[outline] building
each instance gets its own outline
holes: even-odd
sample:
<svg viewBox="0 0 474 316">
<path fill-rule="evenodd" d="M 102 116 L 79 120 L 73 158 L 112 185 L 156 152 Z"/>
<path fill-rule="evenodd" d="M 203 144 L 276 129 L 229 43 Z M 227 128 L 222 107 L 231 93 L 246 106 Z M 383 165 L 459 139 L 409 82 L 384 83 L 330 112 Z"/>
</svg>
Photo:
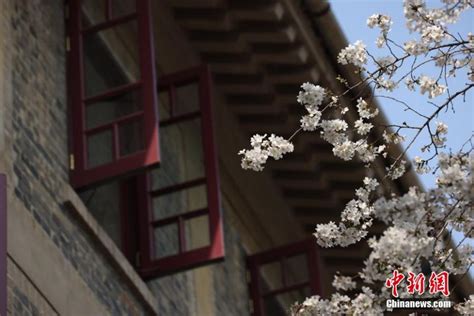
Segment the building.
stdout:
<svg viewBox="0 0 474 316">
<path fill-rule="evenodd" d="M 0 2 L 0 174 L 0 211 L 7 212 L 7 255 L 0 251 L 7 268 L 7 280 L 0 279 L 0 294 L 8 300 L 0 300 L 0 306 L 10 315 L 283 315 L 290 304 L 312 293 L 329 294 L 334 273 L 355 274 L 369 250 L 365 242 L 346 249 L 317 249 L 311 237 L 315 224 L 337 219 L 344 205 L 367 172 L 380 177 L 385 162 L 379 160 L 375 169 L 369 172 L 362 165 L 335 160 L 329 146 L 310 133 L 297 138 L 295 152 L 282 161 L 272 162 L 264 173 L 243 172 L 236 152 L 248 145 L 248 136 L 256 132 L 290 135 L 296 127 L 302 110 L 294 104 L 301 82 L 313 81 L 338 91 L 337 73 L 357 81 L 351 72 L 336 65 L 334 56 L 346 43 L 325 1 L 259 0 L 113 0 L 54 1 L 36 0 L 5 0 Z M 383 183 L 387 190 L 402 192 L 418 182 L 412 173 L 398 181 Z M 465 282 L 455 294 L 460 297 L 469 292 Z M 376 224 L 371 234 L 380 233 L 384 226 Z M 343 101 L 350 105 L 352 95 Z M 328 38 L 323 30 L 332 29 Z"/>
</svg>

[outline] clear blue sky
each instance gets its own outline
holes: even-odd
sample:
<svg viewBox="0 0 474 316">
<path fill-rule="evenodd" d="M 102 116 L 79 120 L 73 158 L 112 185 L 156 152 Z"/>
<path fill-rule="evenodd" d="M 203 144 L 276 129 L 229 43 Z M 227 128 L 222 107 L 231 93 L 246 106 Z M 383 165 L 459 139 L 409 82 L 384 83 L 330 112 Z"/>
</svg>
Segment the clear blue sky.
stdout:
<svg viewBox="0 0 474 316">
<path fill-rule="evenodd" d="M 402 43 L 412 38 L 416 38 L 416 34 L 410 34 L 406 28 L 403 13 L 402 0 L 385 0 L 381 1 L 367 0 L 330 0 L 331 8 L 339 22 L 349 42 L 361 40 L 366 44 L 369 51 L 375 52 L 375 56 L 384 56 L 389 54 L 378 49 L 374 43 L 379 31 L 375 29 L 369 29 L 366 25 L 367 18 L 374 13 L 388 14 L 392 17 L 393 23 L 390 37 L 398 43 Z M 474 130 L 473 93 L 469 94 L 465 103 L 457 103 L 456 113 L 448 112 L 443 114 L 439 119 L 449 126 L 447 149 L 458 150 Z M 399 105 L 390 100 L 379 98 L 378 100 L 390 122 L 394 124 L 399 124 L 405 121 L 409 122 L 418 121 L 416 117 L 402 110 Z M 410 92 L 404 87 L 391 94 L 383 93 L 407 102 L 428 113 L 433 107 L 426 103 L 427 99 L 416 92 Z M 474 33 L 474 21 L 473 10 L 465 12 L 458 24 L 451 26 L 454 33 L 459 32 L 465 36 L 469 32 Z M 407 153 L 411 160 L 417 155 L 423 157 L 420 153 L 420 147 L 428 141 L 428 136 L 424 135 Z M 419 177 L 425 188 L 435 187 L 435 176 L 427 174 Z M 466 78 L 465 74 L 461 74 L 451 82 L 450 86 L 454 91 L 465 84 Z M 437 68 L 431 66 L 420 73 L 428 75 L 434 74 Z M 438 1 L 427 1 L 429 6 L 438 4 Z M 455 241 L 463 237 L 459 233 L 454 236 Z M 433 100 L 442 102 L 443 95 Z M 474 277 L 474 269 L 470 270 L 471 277 Z M 469 241 L 474 244 L 473 240 Z"/>
</svg>

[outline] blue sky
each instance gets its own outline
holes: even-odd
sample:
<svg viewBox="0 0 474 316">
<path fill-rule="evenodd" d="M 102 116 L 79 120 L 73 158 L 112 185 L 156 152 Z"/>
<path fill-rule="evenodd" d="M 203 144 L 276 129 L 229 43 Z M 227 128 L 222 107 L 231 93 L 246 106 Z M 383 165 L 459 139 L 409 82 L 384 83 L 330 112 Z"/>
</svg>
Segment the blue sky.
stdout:
<svg viewBox="0 0 474 316">
<path fill-rule="evenodd" d="M 406 28 L 403 13 L 402 0 L 386 0 L 382 1 L 366 0 L 330 0 L 331 8 L 339 22 L 349 42 L 361 40 L 367 45 L 367 49 L 377 56 L 386 56 L 388 53 L 378 49 L 374 42 L 380 31 L 373 29 L 369 29 L 366 25 L 367 18 L 374 13 L 381 13 L 390 15 L 393 21 L 392 30 L 389 35 L 396 43 L 402 43 L 412 38 L 416 38 L 416 34 L 410 34 Z M 447 150 L 457 151 L 472 133 L 474 125 L 474 114 L 473 110 L 474 100 L 473 92 L 467 96 L 465 103 L 460 102 L 456 103 L 456 112 L 449 111 L 445 113 L 437 120 L 446 123 L 449 127 Z M 411 122 L 420 122 L 415 116 L 402 110 L 399 105 L 387 99 L 379 98 L 378 101 L 389 121 L 394 124 L 399 124 L 404 121 Z M 383 94 L 405 101 L 426 113 L 430 113 L 434 107 L 426 103 L 428 99 L 417 92 L 411 92 L 403 87 L 390 94 L 384 93 Z M 465 36 L 469 32 L 474 33 L 474 21 L 473 10 L 464 13 L 459 22 L 450 29 L 455 33 L 459 32 Z M 420 148 L 429 141 L 427 135 L 423 135 L 407 153 L 410 159 L 420 155 Z M 448 84 L 455 92 L 466 83 L 466 74 L 461 74 Z M 419 177 L 425 188 L 435 187 L 435 175 L 427 174 Z M 427 75 L 434 74 L 437 68 L 431 66 L 418 73 Z M 454 240 L 459 240 L 463 236 L 459 233 L 454 236 Z M 428 5 L 436 5 L 439 1 L 427 1 Z M 442 102 L 443 96 L 434 99 L 434 101 Z M 470 270 L 471 277 L 474 277 L 474 269 Z M 406 137 L 411 134 L 405 132 Z"/>
</svg>

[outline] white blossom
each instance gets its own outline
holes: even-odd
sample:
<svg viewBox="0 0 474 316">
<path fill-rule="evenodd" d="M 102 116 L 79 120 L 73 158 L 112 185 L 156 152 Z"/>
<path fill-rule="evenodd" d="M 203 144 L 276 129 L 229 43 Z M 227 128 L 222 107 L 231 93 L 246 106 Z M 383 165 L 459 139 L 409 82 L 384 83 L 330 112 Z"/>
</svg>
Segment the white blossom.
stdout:
<svg viewBox="0 0 474 316">
<path fill-rule="evenodd" d="M 381 48 L 386 42 L 386 37 L 389 31 L 392 24 L 392 20 L 391 19 L 388 15 L 378 14 L 372 14 L 367 20 L 367 24 L 369 28 L 373 28 L 376 27 L 380 28 L 381 32 L 379 36 L 377 38 L 376 43 L 377 47 Z"/>
<path fill-rule="evenodd" d="M 406 165 L 405 167 L 406 161 L 404 160 L 402 160 L 396 164 L 392 165 L 391 167 L 387 167 L 386 169 L 387 171 L 387 175 L 393 180 L 395 180 L 399 178 L 405 174 L 406 170 Z"/>
<path fill-rule="evenodd" d="M 314 235 L 317 239 L 318 244 L 322 246 L 323 247 L 331 247 L 335 245 L 337 245 L 337 241 L 340 235 L 340 231 L 338 226 L 332 221 L 328 222 L 330 223 L 324 224 L 318 224 L 316 227 Z"/>
<path fill-rule="evenodd" d="M 398 144 L 404 141 L 405 139 L 405 137 L 397 133 L 390 133 L 386 131 L 384 131 L 383 135 L 384 141 L 388 144 L 392 144 L 390 143 L 397 144 Z"/>
<path fill-rule="evenodd" d="M 413 91 L 415 90 L 415 81 L 413 79 L 409 78 L 408 77 L 405 81 L 406 87 L 407 85 L 408 90 Z"/>
<path fill-rule="evenodd" d="M 267 161 L 268 157 L 272 157 L 276 160 L 281 159 L 284 154 L 291 152 L 294 150 L 293 144 L 287 140 L 279 136 L 271 135 L 267 139 L 267 135 L 262 135 L 256 134 L 251 139 L 251 145 L 253 148 L 249 150 L 241 150 L 238 154 L 243 156 L 241 163 L 241 167 L 244 169 L 250 169 L 256 171 L 261 171 L 264 169 L 264 165 Z"/>
<path fill-rule="evenodd" d="M 373 124 L 369 123 L 366 123 L 361 119 L 357 120 L 356 120 L 354 125 L 357 130 L 357 133 L 361 135 L 367 135 L 373 127 Z"/>
<path fill-rule="evenodd" d="M 420 43 L 414 40 L 409 40 L 411 41 L 407 41 L 404 45 L 404 50 L 409 54 L 416 56 L 421 55 L 427 53 L 428 49 L 428 46 L 424 43 Z"/>
<path fill-rule="evenodd" d="M 374 117 L 378 115 L 379 111 L 377 108 L 376 108 L 372 110 L 364 99 L 360 98 L 357 101 L 357 108 L 359 116 L 362 118 L 368 119 Z"/>
<path fill-rule="evenodd" d="M 287 140 L 279 136 L 276 136 L 273 134 L 269 137 L 270 145 L 268 148 L 270 156 L 277 160 L 282 158 L 283 154 L 285 154 L 293 151 L 294 147 L 292 143 L 291 143 Z"/>
<path fill-rule="evenodd" d="M 396 70 L 397 68 L 395 64 L 395 57 L 391 56 L 383 56 L 385 57 L 381 57 L 377 58 L 376 62 L 377 68 L 378 66 L 381 70 L 383 74 L 384 73 L 388 75 L 392 75 Z"/>
<path fill-rule="evenodd" d="M 436 80 L 427 76 L 422 75 L 418 80 L 419 82 L 420 89 L 420 93 L 423 94 L 427 91 L 430 99 L 438 96 L 444 93 L 446 89 L 446 87 L 437 83 Z"/>
<path fill-rule="evenodd" d="M 367 54 L 365 48 L 366 48 L 365 44 L 361 41 L 357 41 L 353 44 L 349 44 L 346 48 L 342 49 L 337 58 L 338 62 L 343 65 L 352 64 L 359 67 L 363 67 L 367 60 Z"/>
<path fill-rule="evenodd" d="M 352 159 L 354 157 L 356 145 L 352 142 L 348 140 L 347 140 L 342 143 L 334 146 L 333 151 L 334 155 L 342 159 L 347 161 Z"/>
<path fill-rule="evenodd" d="M 321 105 L 326 95 L 325 89 L 318 85 L 313 84 L 306 81 L 301 87 L 303 90 L 298 93 L 297 99 L 298 103 L 304 106 L 310 114 L 315 114 L 318 110 L 319 105 Z"/>
<path fill-rule="evenodd" d="M 422 36 L 423 41 L 428 43 L 433 42 L 439 43 L 440 42 L 445 38 L 446 34 L 445 31 L 439 26 L 433 25 L 427 27 L 423 29 L 421 34 Z"/>
<path fill-rule="evenodd" d="M 388 15 L 374 14 L 367 19 L 367 27 L 380 29 L 376 42 L 378 47 L 386 46 L 391 55 L 385 56 L 370 55 L 362 41 L 356 41 L 340 51 L 336 60 L 343 65 L 354 65 L 367 81 L 360 81 L 376 89 L 391 92 L 402 82 L 409 91 L 416 91 L 430 99 L 438 98 L 441 102 L 429 101 L 432 106 L 417 108 L 418 104 L 399 102 L 410 115 L 418 114 L 425 121 L 419 125 L 411 122 L 395 123 L 383 131 L 382 137 L 371 132 L 379 110 L 360 97 L 356 103 L 357 115 L 352 115 L 344 104 L 359 90 L 348 79 L 341 76 L 336 78 L 345 90 L 330 90 L 307 82 L 302 85 L 297 100 L 308 112 L 300 118 L 301 131 L 319 131 L 321 138 L 331 145 L 334 156 L 346 160 L 358 159 L 368 167 L 380 156 L 395 161 L 385 169 L 387 175 L 379 175 L 378 170 L 383 171 L 377 164 L 377 175 L 387 181 L 396 180 L 405 174 L 407 166 L 404 155 L 395 157 L 391 147 L 406 140 L 404 134 L 412 129 L 430 133 L 429 143 L 422 147 L 420 156 L 414 156 L 413 169 L 420 174 L 436 171 L 436 187 L 425 191 L 413 186 L 404 194 L 391 193 L 389 186 L 380 186 L 375 178 L 366 178 L 342 211 L 339 220 L 316 224 L 314 235 L 320 247 L 346 247 L 367 237 L 375 219 L 389 227 L 381 235 L 367 240 L 372 252 L 364 263 L 364 269 L 359 273 L 361 289 L 356 289 L 357 284 L 351 277 L 336 275 L 332 284 L 336 289 L 346 293 L 335 293 L 326 299 L 314 296 L 292 306 L 292 315 L 299 316 L 330 315 L 383 315 L 386 299 L 390 298 L 390 291 L 381 284 L 395 269 L 404 274 L 409 271 L 421 272 L 421 263 L 428 264 L 432 272 L 445 270 L 454 275 L 463 275 L 474 264 L 473 247 L 467 244 L 461 244 L 454 247 L 440 238 L 453 230 L 463 233 L 468 238 L 474 237 L 474 219 L 472 173 L 474 166 L 472 138 L 463 145 L 471 148 L 455 154 L 441 152 L 446 146 L 448 125 L 433 121 L 455 106 L 453 97 L 460 101 L 469 97 L 469 86 L 474 79 L 474 38 L 473 34 L 448 33 L 450 24 L 455 23 L 463 12 L 472 7 L 472 0 L 441 0 L 442 7 L 434 7 L 425 0 L 403 0 L 403 7 L 407 28 L 412 34 L 408 40 L 398 44 L 388 35 L 393 22 Z M 293 150 L 293 144 L 280 136 L 254 135 L 251 139 L 252 148 L 240 151 L 243 169 L 263 170 L 268 158 L 279 159 Z M 452 91 L 445 97 L 452 76 L 458 78 L 467 75 L 467 91 Z M 469 300 L 454 307 L 462 315 L 474 314 L 474 295 Z M 409 147 L 418 136 L 416 132 L 406 133 Z M 424 64 L 437 67 L 435 72 L 424 74 Z M 409 297 L 404 291 L 401 297 Z M 389 162 L 379 159 L 382 164 Z"/>
<path fill-rule="evenodd" d="M 313 114 L 303 116 L 300 121 L 302 129 L 306 131 L 315 131 L 318 126 L 322 113 L 318 111 L 314 111 Z"/>
<path fill-rule="evenodd" d="M 409 229 L 396 226 L 390 226 L 379 239 L 373 238 L 369 239 L 369 247 L 373 249 L 365 263 L 365 267 L 360 275 L 363 280 L 370 284 L 379 281 L 384 281 L 396 268 L 401 272 L 414 271 L 421 271 L 420 263 L 413 260 L 417 255 L 428 257 L 435 238 L 429 237 L 414 236 Z"/>
<path fill-rule="evenodd" d="M 346 276 L 335 275 L 332 284 L 337 290 L 341 290 L 346 291 L 354 289 L 356 286 L 356 282 L 351 279 L 353 278 Z"/>
<path fill-rule="evenodd" d="M 415 156 L 413 162 L 415 166 L 415 171 L 419 174 L 429 173 L 430 169 L 427 164 L 427 162 L 418 156 Z"/>
<path fill-rule="evenodd" d="M 469 298 L 464 303 L 458 304 L 454 307 L 456 311 L 460 313 L 462 315 L 470 316 L 474 314 L 474 295 L 470 295 Z"/>
<path fill-rule="evenodd" d="M 320 125 L 323 131 L 321 133 L 322 137 L 331 144 L 336 145 L 344 142 L 347 140 L 347 136 L 345 133 L 348 127 L 348 123 L 343 120 L 339 119 L 332 120 L 322 120 Z"/>
<path fill-rule="evenodd" d="M 376 88 L 378 89 L 382 89 L 386 90 L 390 92 L 394 90 L 397 86 L 397 83 L 393 80 L 386 78 L 382 77 L 378 77 L 375 81 L 376 81 Z"/>
<path fill-rule="evenodd" d="M 389 31 L 392 24 L 392 20 L 391 20 L 390 16 L 382 14 L 372 14 L 367 20 L 367 24 L 370 28 L 374 28 L 375 26 L 379 27 L 382 31 L 387 32 Z"/>
</svg>

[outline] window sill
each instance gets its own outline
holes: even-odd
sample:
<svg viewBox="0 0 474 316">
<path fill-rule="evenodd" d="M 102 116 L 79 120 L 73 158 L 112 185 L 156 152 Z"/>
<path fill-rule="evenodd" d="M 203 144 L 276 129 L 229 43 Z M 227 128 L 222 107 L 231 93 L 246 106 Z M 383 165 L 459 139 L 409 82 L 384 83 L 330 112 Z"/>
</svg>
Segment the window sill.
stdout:
<svg viewBox="0 0 474 316">
<path fill-rule="evenodd" d="M 155 298 L 145 283 L 140 277 L 122 253 L 111 239 L 89 212 L 82 201 L 71 187 L 67 186 L 64 193 L 65 200 L 64 205 L 73 217 L 77 218 L 84 227 L 84 228 L 103 250 L 107 258 L 110 262 L 119 272 L 124 278 L 133 291 L 146 307 L 153 315 L 158 315 L 158 310 Z"/>
</svg>

